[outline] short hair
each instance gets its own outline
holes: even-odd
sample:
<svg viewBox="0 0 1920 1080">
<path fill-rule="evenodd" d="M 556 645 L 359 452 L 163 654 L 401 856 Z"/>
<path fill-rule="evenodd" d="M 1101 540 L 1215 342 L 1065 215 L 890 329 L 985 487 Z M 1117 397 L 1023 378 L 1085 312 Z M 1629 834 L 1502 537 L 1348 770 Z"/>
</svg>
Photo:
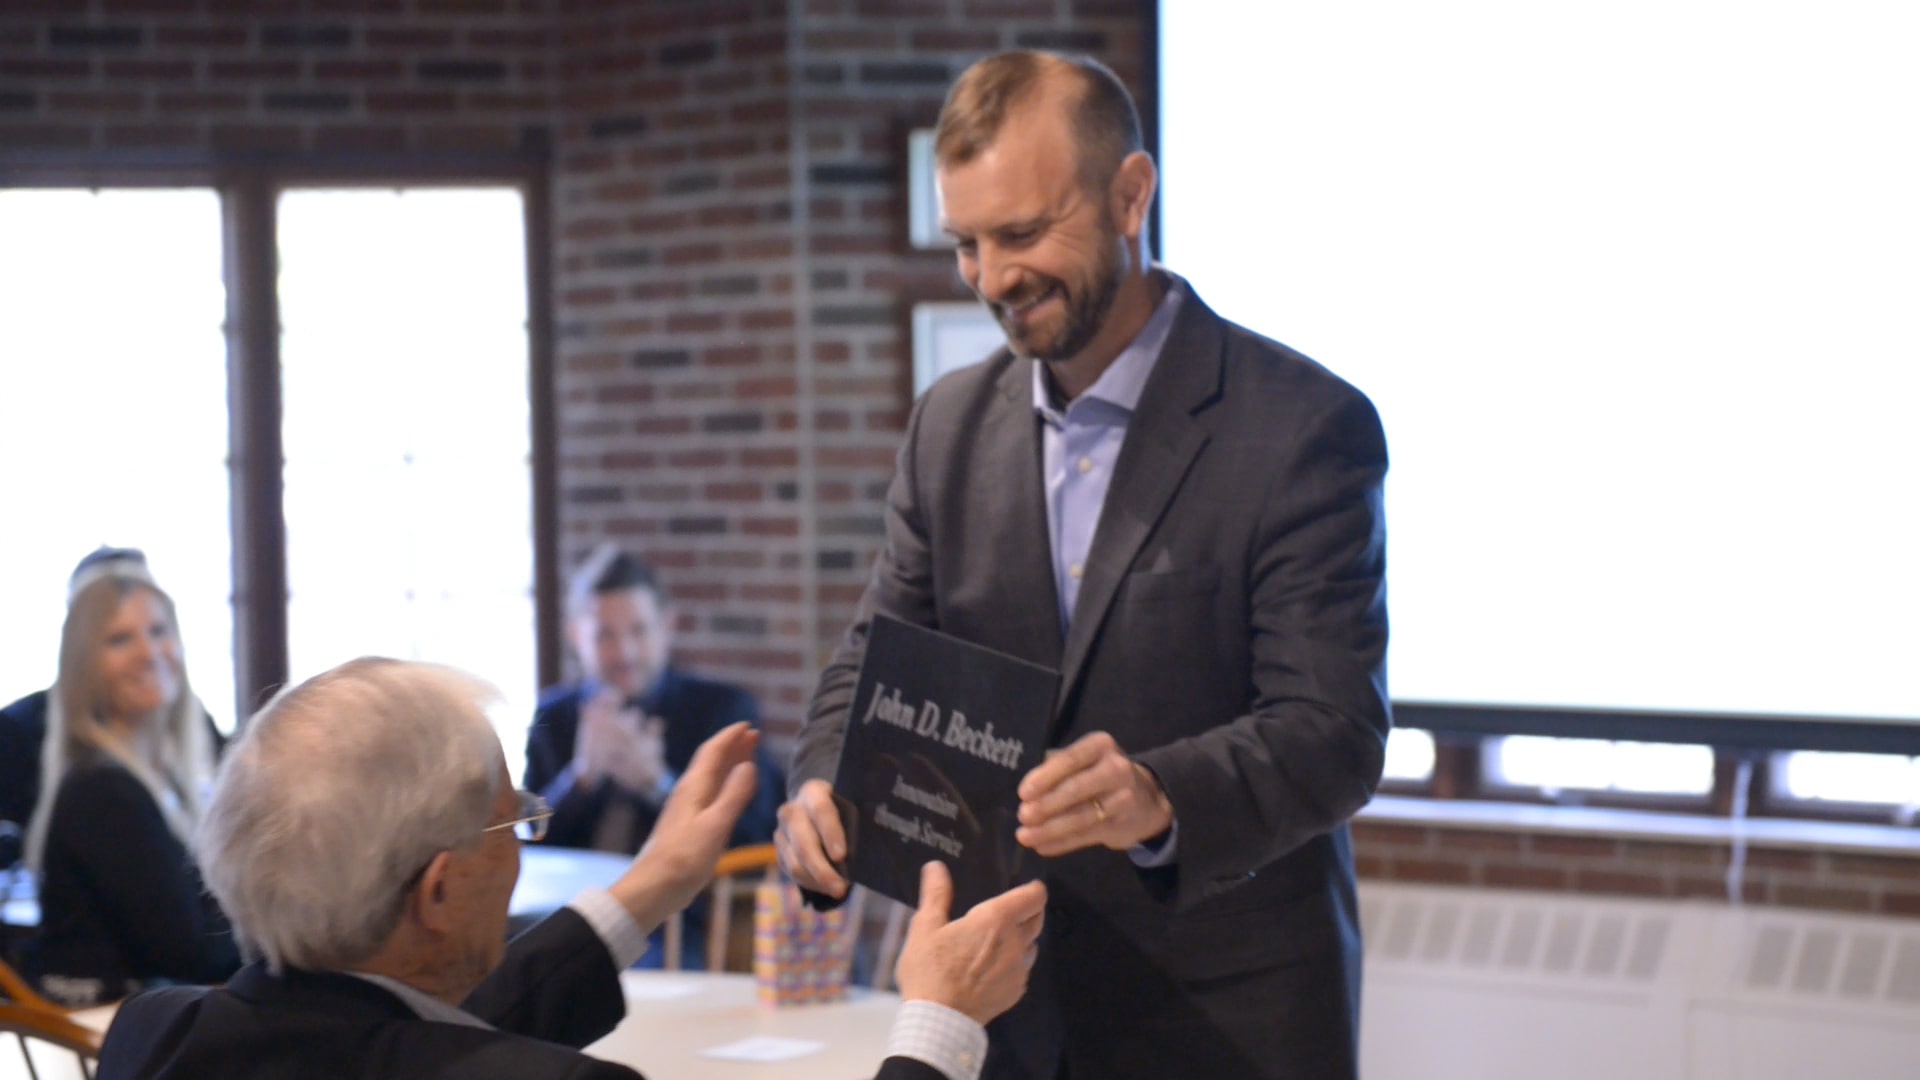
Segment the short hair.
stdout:
<svg viewBox="0 0 1920 1080">
<path fill-rule="evenodd" d="M 652 566 L 609 541 L 597 546 L 575 571 L 570 581 L 568 593 L 568 610 L 571 615 L 581 615 L 589 609 L 594 598 L 599 595 L 632 589 L 643 589 L 653 593 L 656 601 L 664 605 L 667 599 Z"/>
<path fill-rule="evenodd" d="M 1052 81 L 1063 77 L 1072 79 L 1080 90 L 1071 115 L 1081 181 L 1088 189 L 1103 189 L 1126 156 L 1144 147 L 1139 115 L 1127 88 L 1110 68 L 1089 57 L 1032 50 L 1014 50 L 993 55 L 973 64 L 954 82 L 941 111 L 935 133 L 935 160 L 942 166 L 967 164 L 986 149 L 1000 133 L 1010 114 L 1037 98 Z"/>
<path fill-rule="evenodd" d="M 214 748 L 202 705 L 194 694 L 186 674 L 185 649 L 173 600 L 149 575 L 144 559 L 115 558 L 77 567 L 61 636 L 56 682 L 48 695 L 47 730 L 41 749 L 41 787 L 29 828 L 27 851 L 29 865 L 40 868 L 61 782 L 73 768 L 89 761 L 108 760 L 123 767 L 150 792 L 170 830 L 186 842 L 200 814 L 204 792 L 214 773 Z M 155 597 L 179 646 L 178 696 L 160 715 L 153 763 L 127 751 L 110 729 L 108 690 L 102 677 L 99 654 L 106 626 L 129 596 L 143 591 Z"/>
<path fill-rule="evenodd" d="M 362 657 L 282 691 L 254 716 L 228 751 L 195 842 L 203 877 L 251 954 L 264 958 L 271 970 L 348 971 L 374 955 L 398 925 L 412 882 L 439 852 L 478 843 L 501 788 L 502 752 L 484 711 L 501 697 L 491 684 L 453 668 L 421 662 Z"/>
</svg>

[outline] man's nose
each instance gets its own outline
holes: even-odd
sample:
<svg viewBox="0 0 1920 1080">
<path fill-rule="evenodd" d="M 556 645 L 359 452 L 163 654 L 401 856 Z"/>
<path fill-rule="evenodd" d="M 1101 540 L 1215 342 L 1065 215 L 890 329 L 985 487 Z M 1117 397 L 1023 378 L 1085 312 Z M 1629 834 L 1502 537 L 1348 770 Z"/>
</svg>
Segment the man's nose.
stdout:
<svg viewBox="0 0 1920 1080">
<path fill-rule="evenodd" d="M 1019 273 L 1010 260 L 1002 258 L 990 245 L 982 244 L 975 255 L 976 280 L 971 283 L 978 294 L 988 302 L 1002 302 L 1012 291 L 1019 281 Z"/>
</svg>

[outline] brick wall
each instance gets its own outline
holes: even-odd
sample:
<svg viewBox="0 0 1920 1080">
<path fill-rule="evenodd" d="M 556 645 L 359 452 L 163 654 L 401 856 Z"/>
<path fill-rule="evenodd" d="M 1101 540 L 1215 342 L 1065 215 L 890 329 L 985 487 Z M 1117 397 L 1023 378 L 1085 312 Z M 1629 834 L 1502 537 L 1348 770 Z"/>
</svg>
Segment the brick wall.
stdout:
<svg viewBox="0 0 1920 1080">
<path fill-rule="evenodd" d="M 186 155 L 249 151 L 419 154 L 550 145 L 562 565 L 611 536 L 660 562 L 680 605 L 682 658 L 751 686 L 780 735 L 796 726 L 815 673 L 849 616 L 879 541 L 882 497 L 910 395 L 908 308 L 915 299 L 964 298 L 948 256 L 907 250 L 902 150 L 907 129 L 932 121 L 948 80 L 978 54 L 1015 44 L 1084 49 L 1106 58 L 1140 91 L 1147 45 L 1137 0 L 8 0 L 0 9 L 0 143 L 9 153 Z M 1720 895 L 1725 847 L 1367 823 L 1356 829 L 1360 873 L 1367 877 L 1637 895 Z M 1755 848 L 1745 881 L 1753 902 L 1920 915 L 1920 860 Z"/>
</svg>

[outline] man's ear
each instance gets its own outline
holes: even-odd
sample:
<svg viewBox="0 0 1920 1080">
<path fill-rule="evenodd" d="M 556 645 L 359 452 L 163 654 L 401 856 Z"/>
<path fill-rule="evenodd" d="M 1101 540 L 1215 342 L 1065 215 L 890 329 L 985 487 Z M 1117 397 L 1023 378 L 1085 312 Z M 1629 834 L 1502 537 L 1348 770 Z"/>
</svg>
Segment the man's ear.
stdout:
<svg viewBox="0 0 1920 1080">
<path fill-rule="evenodd" d="M 1157 186 L 1157 170 L 1151 157 L 1143 151 L 1134 151 L 1125 157 L 1116 171 L 1109 189 L 1109 210 L 1121 233 L 1130 239 L 1137 239 L 1142 235 Z"/>
<path fill-rule="evenodd" d="M 407 898 L 404 915 L 417 923 L 424 929 L 437 934 L 449 933 L 457 922 L 451 902 L 451 892 L 454 886 L 450 875 L 453 852 L 444 850 L 434 856 Z"/>
</svg>

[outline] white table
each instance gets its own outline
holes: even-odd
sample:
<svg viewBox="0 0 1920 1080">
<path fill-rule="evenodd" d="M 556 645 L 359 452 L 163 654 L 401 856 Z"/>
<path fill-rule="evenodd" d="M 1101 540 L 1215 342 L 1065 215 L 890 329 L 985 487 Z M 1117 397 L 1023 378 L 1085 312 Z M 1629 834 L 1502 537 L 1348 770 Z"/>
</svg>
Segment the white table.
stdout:
<svg viewBox="0 0 1920 1080">
<path fill-rule="evenodd" d="M 652 1080 L 707 1080 L 711 1078 L 756 1078 L 760 1080 L 863 1080 L 872 1076 L 880 1064 L 899 999 L 897 995 L 853 986 L 844 1002 L 779 1006 L 760 1003 L 751 975 L 629 971 L 622 974 L 629 1014 L 613 1032 L 587 1047 L 587 1053 L 636 1068 Z M 703 1055 L 704 1050 L 756 1036 L 771 1036 L 825 1043 L 823 1049 L 805 1056 L 771 1063 L 722 1060 Z"/>
</svg>

